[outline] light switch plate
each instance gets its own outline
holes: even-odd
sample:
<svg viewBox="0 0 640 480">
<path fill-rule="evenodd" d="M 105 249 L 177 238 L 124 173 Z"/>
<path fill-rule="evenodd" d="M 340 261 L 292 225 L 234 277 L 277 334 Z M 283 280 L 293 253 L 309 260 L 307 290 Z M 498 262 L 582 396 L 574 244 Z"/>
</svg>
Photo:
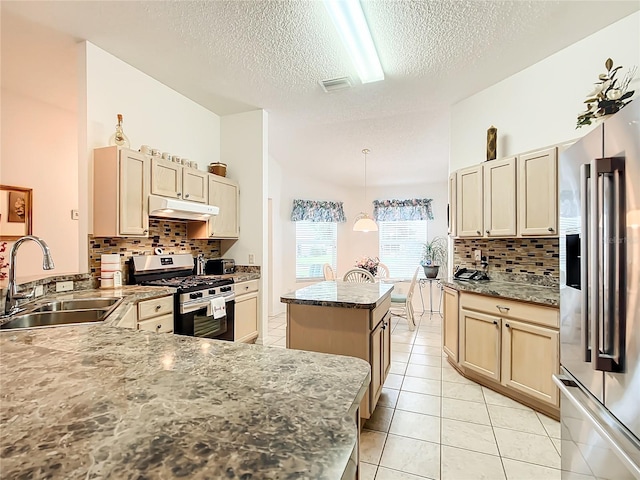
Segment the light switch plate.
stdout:
<svg viewBox="0 0 640 480">
<path fill-rule="evenodd" d="M 44 289 L 43 285 L 37 285 L 35 288 L 35 297 L 39 297 L 43 295 L 44 293 Z"/>
<path fill-rule="evenodd" d="M 65 281 L 63 282 L 56 282 L 56 292 L 61 292 L 72 291 L 73 289 L 73 281 Z"/>
<path fill-rule="evenodd" d="M 75 210 L 71 210 L 71 216 L 72 220 L 79 220 L 79 211 L 74 209 Z"/>
<path fill-rule="evenodd" d="M 481 250 L 479 249 L 475 249 L 474 252 L 474 261 L 479 262 L 481 261 Z"/>
<path fill-rule="evenodd" d="M 250 264 L 254 264 L 255 262 L 255 255 L 253 253 L 249 253 L 248 257 L 248 263 Z"/>
</svg>

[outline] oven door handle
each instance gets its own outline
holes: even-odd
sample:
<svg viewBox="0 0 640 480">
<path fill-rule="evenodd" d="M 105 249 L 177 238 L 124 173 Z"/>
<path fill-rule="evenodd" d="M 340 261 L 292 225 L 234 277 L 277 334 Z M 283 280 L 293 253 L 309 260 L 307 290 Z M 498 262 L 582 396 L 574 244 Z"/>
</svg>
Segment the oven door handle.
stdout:
<svg viewBox="0 0 640 480">
<path fill-rule="evenodd" d="M 205 308 L 209 305 L 211 299 L 219 297 L 214 297 L 209 299 L 203 300 L 197 300 L 184 303 L 180 305 L 180 313 L 183 314 L 189 313 Z M 225 303 L 229 303 L 235 299 L 235 295 L 232 293 L 228 295 L 224 295 Z"/>
</svg>

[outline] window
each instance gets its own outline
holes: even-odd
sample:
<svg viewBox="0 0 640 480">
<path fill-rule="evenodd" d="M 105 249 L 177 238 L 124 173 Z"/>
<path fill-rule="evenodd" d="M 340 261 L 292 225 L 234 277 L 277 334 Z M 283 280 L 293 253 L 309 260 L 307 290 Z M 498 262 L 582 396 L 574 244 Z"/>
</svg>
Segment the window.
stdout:
<svg viewBox="0 0 640 480">
<path fill-rule="evenodd" d="M 298 221 L 296 224 L 296 280 L 307 280 L 323 278 L 323 265 L 328 262 L 335 271 L 337 260 L 337 223 L 333 222 L 322 222 Z"/>
<path fill-rule="evenodd" d="M 389 267 L 391 277 L 411 279 L 422 258 L 423 245 L 427 240 L 427 220 L 413 220 L 411 221 L 379 221 L 379 255 L 380 261 Z M 423 272 L 418 274 L 423 276 Z"/>
</svg>

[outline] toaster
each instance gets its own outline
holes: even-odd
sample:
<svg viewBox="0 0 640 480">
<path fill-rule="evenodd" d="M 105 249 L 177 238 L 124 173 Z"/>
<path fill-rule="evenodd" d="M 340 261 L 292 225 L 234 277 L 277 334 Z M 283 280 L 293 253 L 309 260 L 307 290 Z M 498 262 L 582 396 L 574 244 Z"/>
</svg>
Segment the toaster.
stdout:
<svg viewBox="0 0 640 480">
<path fill-rule="evenodd" d="M 211 259 L 206 262 L 205 267 L 205 274 L 212 275 L 231 274 L 235 272 L 235 260 L 231 259 Z"/>
</svg>

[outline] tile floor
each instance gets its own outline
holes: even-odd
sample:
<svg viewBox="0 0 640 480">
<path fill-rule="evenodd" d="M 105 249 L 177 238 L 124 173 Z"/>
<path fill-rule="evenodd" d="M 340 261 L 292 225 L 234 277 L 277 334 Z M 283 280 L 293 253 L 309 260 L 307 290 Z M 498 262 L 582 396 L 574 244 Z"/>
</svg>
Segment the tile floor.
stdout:
<svg viewBox="0 0 640 480">
<path fill-rule="evenodd" d="M 414 332 L 408 330 L 406 319 L 393 317 L 391 370 L 374 414 L 365 424 L 361 436 L 361 480 L 422 480 L 426 479 L 460 480 L 484 479 L 489 480 L 560 480 L 560 426 L 558 422 L 461 376 L 449 365 L 441 352 L 441 316 L 426 314 L 416 320 L 420 323 Z M 269 319 L 269 331 L 265 344 L 285 348 L 286 323 L 284 314 Z"/>
</svg>

